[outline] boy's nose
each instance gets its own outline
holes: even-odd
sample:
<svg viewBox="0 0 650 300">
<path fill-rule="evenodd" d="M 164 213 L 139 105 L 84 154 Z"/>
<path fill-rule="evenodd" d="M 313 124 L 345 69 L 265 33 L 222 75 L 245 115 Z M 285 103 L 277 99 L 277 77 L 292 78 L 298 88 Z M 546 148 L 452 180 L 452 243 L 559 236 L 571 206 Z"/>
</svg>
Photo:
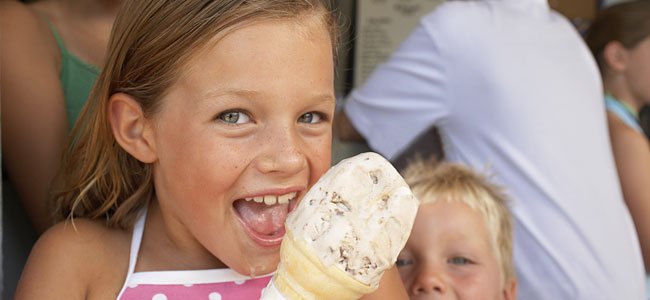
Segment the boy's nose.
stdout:
<svg viewBox="0 0 650 300">
<path fill-rule="evenodd" d="M 411 286 L 411 295 L 416 296 L 431 296 L 435 295 L 438 296 L 432 299 L 449 299 L 443 296 L 449 296 L 448 289 L 448 285 L 443 275 L 430 269 L 428 270 L 421 270 L 417 277 Z"/>
<path fill-rule="evenodd" d="M 261 145 L 262 150 L 255 163 L 256 168 L 262 173 L 269 174 L 269 173 L 284 174 L 293 174 L 301 171 L 307 165 L 307 161 L 301 145 L 302 141 L 298 135 L 288 128 L 276 129 L 274 134 L 270 134 L 265 145 Z"/>
</svg>

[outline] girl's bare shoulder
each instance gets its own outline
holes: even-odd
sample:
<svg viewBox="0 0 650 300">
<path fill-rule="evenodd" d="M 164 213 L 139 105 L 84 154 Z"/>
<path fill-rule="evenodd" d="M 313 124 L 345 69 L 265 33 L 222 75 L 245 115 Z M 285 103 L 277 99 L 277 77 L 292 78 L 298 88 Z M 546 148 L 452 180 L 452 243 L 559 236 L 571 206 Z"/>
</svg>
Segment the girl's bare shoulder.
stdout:
<svg viewBox="0 0 650 300">
<path fill-rule="evenodd" d="M 115 298 L 126 276 L 128 265 L 131 232 L 107 227 L 100 222 L 83 219 L 77 219 L 73 221 L 66 221 L 53 226 L 40 237 L 33 249 L 25 268 L 16 293 L 18 299 L 33 299 L 42 296 L 64 299 L 94 299 L 110 295 Z"/>
<path fill-rule="evenodd" d="M 83 218 L 75 218 L 75 219 L 63 221 L 49 229 L 40 239 L 45 243 L 53 243 L 53 246 L 61 247 L 68 251 L 76 253 L 82 258 L 86 257 L 91 258 L 95 261 L 105 255 L 112 257 L 118 252 L 126 251 L 127 257 L 130 243 L 131 230 L 125 230 L 106 226 L 104 221 L 98 220 L 90 220 Z"/>
<path fill-rule="evenodd" d="M 45 46 L 49 50 L 56 49 L 56 43 L 48 26 L 46 17 L 38 7 L 30 6 L 24 3 L 17 1 L 0 1 L 0 24 L 7 25 L 2 27 L 2 32 L 4 37 L 16 40 L 14 44 L 18 44 L 21 46 Z M 31 49 L 24 49 L 23 50 L 28 51 Z"/>
</svg>

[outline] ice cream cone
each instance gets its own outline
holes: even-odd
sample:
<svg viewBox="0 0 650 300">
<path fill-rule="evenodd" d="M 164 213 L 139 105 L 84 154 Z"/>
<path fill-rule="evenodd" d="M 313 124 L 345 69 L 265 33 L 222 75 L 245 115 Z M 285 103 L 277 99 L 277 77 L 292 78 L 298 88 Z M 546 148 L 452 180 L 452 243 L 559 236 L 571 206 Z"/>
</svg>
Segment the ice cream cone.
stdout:
<svg viewBox="0 0 650 300">
<path fill-rule="evenodd" d="M 407 240 L 417 211 L 418 202 L 398 172 L 382 157 L 374 153 L 365 153 L 345 160 L 329 170 L 306 194 L 294 212 L 286 220 L 286 233 L 280 249 L 281 262 L 274 277 L 261 297 L 265 300 L 277 299 L 300 300 L 331 299 L 357 299 L 376 290 L 384 271 L 391 267 Z"/>
<path fill-rule="evenodd" d="M 281 247 L 281 262 L 273 279 L 273 284 L 286 299 L 297 300 L 336 299 L 346 300 L 347 299 L 356 299 L 375 290 L 376 288 L 360 282 L 333 265 L 328 267 L 322 264 L 320 259 L 309 250 L 303 241 L 295 240 L 291 235 L 287 235 Z"/>
</svg>

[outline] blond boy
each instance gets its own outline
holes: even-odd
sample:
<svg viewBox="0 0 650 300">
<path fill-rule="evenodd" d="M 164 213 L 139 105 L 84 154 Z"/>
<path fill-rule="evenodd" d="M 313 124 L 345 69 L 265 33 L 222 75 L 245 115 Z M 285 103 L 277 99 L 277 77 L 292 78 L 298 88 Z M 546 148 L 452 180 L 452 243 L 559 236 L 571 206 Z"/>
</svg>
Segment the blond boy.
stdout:
<svg viewBox="0 0 650 300">
<path fill-rule="evenodd" d="M 511 300 L 516 298 L 516 281 L 512 258 L 512 224 L 506 198 L 498 187 L 492 184 L 488 180 L 462 165 L 449 163 L 437 163 L 433 160 L 418 159 L 408 165 L 404 173 L 405 179 L 421 202 L 411 235 L 397 262 L 402 279 L 411 299 L 427 299 L 450 298 L 470 300 L 477 299 Z"/>
</svg>

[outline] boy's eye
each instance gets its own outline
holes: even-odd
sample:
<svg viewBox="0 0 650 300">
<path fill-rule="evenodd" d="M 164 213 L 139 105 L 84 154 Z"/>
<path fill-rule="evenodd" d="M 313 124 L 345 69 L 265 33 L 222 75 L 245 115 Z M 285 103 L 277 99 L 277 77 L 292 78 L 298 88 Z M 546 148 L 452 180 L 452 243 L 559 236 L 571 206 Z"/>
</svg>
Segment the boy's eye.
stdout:
<svg viewBox="0 0 650 300">
<path fill-rule="evenodd" d="M 217 118 L 218 119 L 226 123 L 231 124 L 242 124 L 250 122 L 250 117 L 245 113 L 241 111 L 227 111 L 218 115 Z"/>
<path fill-rule="evenodd" d="M 448 258 L 448 263 L 455 265 L 462 265 L 471 264 L 472 262 L 472 261 L 464 257 L 463 257 L 457 256 L 459 257 L 453 257 L 449 259 Z"/>
<path fill-rule="evenodd" d="M 398 258 L 396 261 L 395 265 L 399 268 L 399 267 L 403 267 L 411 265 L 414 263 L 412 259 L 402 259 Z"/>
<path fill-rule="evenodd" d="M 298 122 L 313 124 L 321 122 L 323 119 L 323 118 L 322 114 L 315 112 L 308 112 L 310 113 L 306 113 L 299 117 Z"/>
</svg>

